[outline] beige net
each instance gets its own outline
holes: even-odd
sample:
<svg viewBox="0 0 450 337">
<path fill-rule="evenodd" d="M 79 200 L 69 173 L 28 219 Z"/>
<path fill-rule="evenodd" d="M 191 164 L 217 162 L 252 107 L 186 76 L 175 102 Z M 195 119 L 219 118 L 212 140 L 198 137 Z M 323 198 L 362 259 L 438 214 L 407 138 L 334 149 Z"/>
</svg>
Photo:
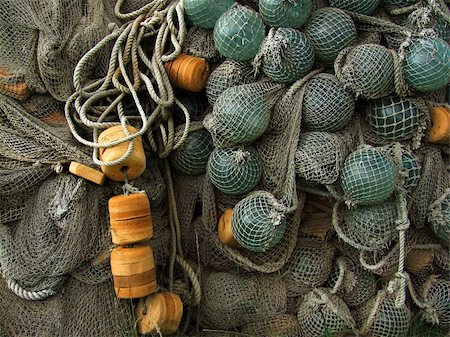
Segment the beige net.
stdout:
<svg viewBox="0 0 450 337">
<path fill-rule="evenodd" d="M 281 314 L 277 314 L 272 317 L 263 321 L 255 322 L 244 325 L 241 329 L 241 333 L 246 336 L 263 337 L 269 336 L 276 337 L 296 337 L 300 335 L 299 326 L 298 322 L 297 317 L 293 315 Z"/>
</svg>

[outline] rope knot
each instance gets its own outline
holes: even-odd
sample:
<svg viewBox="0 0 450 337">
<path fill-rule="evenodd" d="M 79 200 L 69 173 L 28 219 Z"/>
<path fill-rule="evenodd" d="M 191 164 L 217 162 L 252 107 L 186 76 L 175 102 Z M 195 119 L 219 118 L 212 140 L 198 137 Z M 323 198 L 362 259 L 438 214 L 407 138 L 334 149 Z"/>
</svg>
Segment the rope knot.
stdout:
<svg viewBox="0 0 450 337">
<path fill-rule="evenodd" d="M 145 191 L 141 190 L 140 190 L 132 185 L 131 183 L 127 182 L 122 186 L 122 189 L 124 195 L 125 195 L 141 193 L 145 193 Z"/>
<path fill-rule="evenodd" d="M 396 230 L 399 231 L 407 231 L 409 229 L 410 225 L 408 220 L 403 218 L 395 221 L 396 226 Z"/>
<path fill-rule="evenodd" d="M 234 153 L 234 158 L 237 164 L 241 165 L 245 163 L 247 159 L 247 158 L 250 154 L 250 152 L 249 151 L 245 151 L 243 147 L 241 145 Z"/>
<path fill-rule="evenodd" d="M 64 169 L 62 164 L 58 162 L 57 164 L 53 165 L 53 167 L 52 167 L 54 171 L 58 174 L 61 174 L 63 172 L 63 168 Z"/>
</svg>

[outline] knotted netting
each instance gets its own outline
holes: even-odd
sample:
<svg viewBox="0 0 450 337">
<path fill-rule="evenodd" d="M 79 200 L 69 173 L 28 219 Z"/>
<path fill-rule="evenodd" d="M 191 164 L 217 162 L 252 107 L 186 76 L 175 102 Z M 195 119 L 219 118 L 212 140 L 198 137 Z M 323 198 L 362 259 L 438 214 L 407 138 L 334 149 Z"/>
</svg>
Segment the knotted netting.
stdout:
<svg viewBox="0 0 450 337">
<path fill-rule="evenodd" d="M 419 182 L 421 175 L 421 165 L 416 155 L 411 150 L 406 147 L 402 146 L 401 149 L 401 161 L 400 174 L 403 179 L 403 189 L 408 193 L 414 190 Z M 388 146 L 387 153 L 393 158 L 395 158 L 395 146 Z"/>
<path fill-rule="evenodd" d="M 188 30 L 186 37 L 185 43 L 182 49 L 184 53 L 198 57 L 203 58 L 209 62 L 216 62 L 220 60 L 221 56 L 215 47 L 212 31 L 194 26 Z"/>
<path fill-rule="evenodd" d="M 242 334 L 258 337 L 268 336 L 279 337 L 296 337 L 300 335 L 299 326 L 298 322 L 297 317 L 293 315 L 283 314 L 277 314 L 263 321 L 253 322 L 242 326 L 241 331 Z"/>
<path fill-rule="evenodd" d="M 202 28 L 210 29 L 214 28 L 216 22 L 224 12 L 225 13 L 234 2 L 233 0 L 222 0 L 218 1 L 204 0 L 186 0 L 184 3 L 185 14 L 190 21 L 195 25 Z"/>
<path fill-rule="evenodd" d="M 447 247 L 450 243 L 450 189 L 447 189 L 444 193 L 430 204 L 429 209 L 429 213 L 428 220 L 431 225 L 432 229 L 441 242 Z"/>
<path fill-rule="evenodd" d="M 377 8 L 381 1 L 379 0 L 359 0 L 361 1 L 355 0 L 330 0 L 330 5 L 338 8 L 343 9 L 361 14 L 370 15 Z"/>
<path fill-rule="evenodd" d="M 425 306 L 423 309 L 423 314 L 426 320 L 443 327 L 450 328 L 450 309 L 448 305 L 448 299 L 450 296 L 450 281 L 447 279 L 440 278 L 432 274 L 424 284 L 421 296 L 422 296 Z"/>
<path fill-rule="evenodd" d="M 437 36 L 442 39 L 448 43 L 450 42 L 450 23 L 442 16 L 433 12 L 429 7 L 420 7 L 414 11 L 404 20 L 403 25 L 418 33 L 425 29 L 432 29 Z"/>
</svg>

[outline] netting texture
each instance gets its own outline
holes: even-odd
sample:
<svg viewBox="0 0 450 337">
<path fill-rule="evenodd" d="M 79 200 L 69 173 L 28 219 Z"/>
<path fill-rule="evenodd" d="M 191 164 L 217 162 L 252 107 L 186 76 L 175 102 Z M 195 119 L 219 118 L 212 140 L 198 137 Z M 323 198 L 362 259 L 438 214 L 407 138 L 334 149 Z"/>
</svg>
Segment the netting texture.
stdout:
<svg viewBox="0 0 450 337">
<path fill-rule="evenodd" d="M 263 20 L 268 26 L 275 27 L 279 27 L 300 28 L 305 23 L 309 16 L 312 8 L 312 0 L 297 0 L 293 1 L 285 0 L 259 0 L 259 11 Z"/>
<path fill-rule="evenodd" d="M 430 205 L 429 210 L 428 220 L 434 232 L 441 242 L 447 247 L 450 243 L 450 189 L 447 189 L 445 193 L 437 199 Z"/>
<path fill-rule="evenodd" d="M 286 220 L 283 214 L 276 210 L 276 206 L 273 201 L 266 194 L 255 192 L 242 200 L 234 207 L 231 221 L 233 235 L 237 242 L 247 249 L 258 252 L 265 251 L 275 246 L 281 239 L 284 234 L 286 227 Z"/>
<path fill-rule="evenodd" d="M 303 103 L 302 120 L 303 126 L 306 130 L 315 131 L 321 131 L 334 132 L 340 130 L 350 121 L 355 109 L 355 100 L 353 94 L 346 90 L 339 81 L 336 76 L 330 74 L 322 73 L 315 76 L 308 81 L 306 85 Z"/>
<path fill-rule="evenodd" d="M 431 276 L 424 286 L 423 295 L 425 302 L 432 310 L 425 310 L 424 315 L 427 320 L 431 321 L 431 323 L 437 324 L 443 327 L 450 327 L 450 308 L 448 304 L 448 300 L 450 297 L 450 281 L 447 279 L 441 279 L 434 276 Z"/>
<path fill-rule="evenodd" d="M 340 9 L 332 8 L 325 8 L 317 11 L 312 15 L 307 24 L 305 33 L 309 38 L 314 48 L 315 55 L 317 60 L 327 63 L 333 63 L 340 51 L 353 44 L 356 40 L 357 34 L 355 25 L 350 16 Z"/>
<path fill-rule="evenodd" d="M 252 142 L 261 136 L 266 130 L 269 124 L 271 112 L 272 108 L 280 94 L 281 86 L 271 82 L 256 82 L 232 87 L 224 91 L 215 102 L 212 113 L 207 115 L 204 121 L 205 128 L 211 133 L 215 147 L 225 147 Z"/>
<path fill-rule="evenodd" d="M 397 8 L 406 7 L 410 5 L 412 5 L 418 2 L 417 0 L 384 0 L 383 2 L 383 6 L 387 9 L 389 10 Z"/>
<path fill-rule="evenodd" d="M 306 35 L 292 28 L 279 28 L 276 30 L 272 30 L 263 42 L 259 52 L 254 61 L 261 69 L 264 74 L 275 81 L 283 83 L 290 83 L 294 82 L 308 73 L 312 68 L 314 61 L 314 51 Z"/>
<path fill-rule="evenodd" d="M 299 323 L 301 336 L 321 337 L 327 334 L 336 335 L 341 335 L 345 332 L 350 332 L 355 323 L 347 306 L 338 296 L 330 293 L 328 289 L 321 288 L 313 290 L 304 296 L 303 301 L 300 305 L 297 315 Z"/>
<path fill-rule="evenodd" d="M 445 20 L 441 15 L 437 15 L 430 10 L 429 8 L 425 7 L 421 7 L 416 10 L 409 15 L 403 23 L 404 26 L 418 33 L 422 30 L 427 29 L 431 29 L 435 32 L 438 37 L 442 39 L 448 43 L 450 43 L 450 23 Z"/>
<path fill-rule="evenodd" d="M 214 38 L 216 47 L 223 56 L 236 60 L 242 61 L 246 61 L 253 58 L 258 51 L 259 47 L 263 40 L 265 35 L 265 28 L 263 22 L 258 13 L 251 9 L 237 4 L 235 4 L 219 18 L 214 28 Z"/>
<path fill-rule="evenodd" d="M 273 337 L 295 337 L 299 336 L 300 331 L 298 321 L 296 316 L 285 314 L 278 314 L 266 320 L 257 322 L 249 323 L 241 327 L 241 333 L 249 336 L 260 337 L 272 336 Z"/>
<path fill-rule="evenodd" d="M 237 85 L 253 83 L 253 68 L 247 63 L 231 60 L 226 60 L 215 69 L 212 72 L 208 79 L 206 86 L 206 93 L 208 100 L 211 104 L 214 104 L 219 96 L 227 89 Z"/>
<path fill-rule="evenodd" d="M 365 15 L 369 15 L 375 11 L 381 1 L 379 0 L 330 0 L 330 4 L 331 6 Z"/>
<path fill-rule="evenodd" d="M 222 0 L 218 1 L 210 0 L 186 0 L 184 3 L 184 7 L 185 13 L 187 17 L 193 24 L 202 28 L 210 29 L 214 28 L 215 25 L 220 16 L 228 10 L 234 2 L 233 0 Z"/>
<path fill-rule="evenodd" d="M 421 166 L 419 161 L 415 153 L 402 145 L 401 150 L 402 167 L 400 169 L 400 173 L 403 179 L 403 187 L 405 191 L 410 192 L 416 187 L 419 182 L 421 175 Z M 390 155 L 395 159 L 394 148 L 395 147 L 391 146 L 387 149 Z"/>
<path fill-rule="evenodd" d="M 448 84 L 450 80 L 450 56 L 449 58 L 450 49 L 449 44 L 441 39 L 428 37 L 420 39 L 414 40 L 408 48 L 404 65 L 404 75 L 407 82 L 411 87 L 419 91 L 427 92 L 437 90 Z"/>
<path fill-rule="evenodd" d="M 262 164 L 257 152 L 251 145 L 243 147 L 221 149 L 216 149 L 212 152 L 208 162 L 208 174 L 216 188 L 227 194 L 243 194 L 248 192 L 254 188 L 260 179 L 262 174 Z"/>
<path fill-rule="evenodd" d="M 221 55 L 215 47 L 215 45 L 212 31 L 194 26 L 189 29 L 186 36 L 185 42 L 183 46 L 183 52 L 189 55 L 192 55 L 196 57 L 203 58 L 209 62 L 216 62 L 221 59 Z"/>
<path fill-rule="evenodd" d="M 300 239 L 288 262 L 283 270 L 289 297 L 297 296 L 306 293 L 315 287 L 323 285 L 329 279 L 332 269 L 335 250 L 332 246 L 319 240 L 307 239 Z"/>
<path fill-rule="evenodd" d="M 345 159 L 348 155 L 348 149 L 342 135 L 323 132 L 305 132 L 301 134 L 300 138 L 295 156 L 295 168 L 297 175 L 309 181 L 317 182 L 321 184 L 332 184 L 337 180 Z"/>
<path fill-rule="evenodd" d="M 346 159 L 341 172 L 340 181 L 346 197 L 349 201 L 367 204 L 380 202 L 387 199 L 392 193 L 396 187 L 398 181 L 397 172 L 397 168 L 393 161 L 388 157 L 380 153 L 377 149 L 370 147 L 363 147 L 354 152 Z"/>
<path fill-rule="evenodd" d="M 383 97 L 392 93 L 394 89 L 394 62 L 391 54 L 389 50 L 381 45 L 371 44 L 363 44 L 355 47 L 343 50 L 338 56 L 335 63 L 335 69 L 336 75 L 343 85 L 350 90 L 355 93 L 357 97 L 361 97 L 367 99 L 374 99 Z"/>
</svg>

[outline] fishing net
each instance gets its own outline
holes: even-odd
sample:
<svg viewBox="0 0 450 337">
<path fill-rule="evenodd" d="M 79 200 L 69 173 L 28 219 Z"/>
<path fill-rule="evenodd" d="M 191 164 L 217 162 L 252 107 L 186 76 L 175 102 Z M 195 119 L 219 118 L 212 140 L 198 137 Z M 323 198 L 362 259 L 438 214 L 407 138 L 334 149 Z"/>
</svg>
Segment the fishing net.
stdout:
<svg viewBox="0 0 450 337">
<path fill-rule="evenodd" d="M 333 75 L 324 73 L 320 73 L 310 79 L 305 86 L 302 117 L 303 126 L 306 130 L 315 131 L 323 131 L 334 132 L 340 130 L 348 124 L 354 112 L 355 106 L 354 96 L 341 85 L 337 78 Z"/>
<path fill-rule="evenodd" d="M 438 277 L 433 275 L 426 281 L 423 287 L 423 291 L 422 296 L 427 307 L 423 313 L 424 317 L 433 324 L 437 324 L 443 327 L 450 327 L 450 309 L 448 305 L 448 299 L 450 296 L 450 281 L 445 279 L 438 278 Z"/>
<path fill-rule="evenodd" d="M 430 205 L 429 209 L 429 213 L 428 220 L 434 232 L 441 242 L 446 246 L 450 245 L 450 189 L 447 189 L 443 195 L 438 198 Z"/>
<path fill-rule="evenodd" d="M 348 48 L 339 53 L 335 62 L 335 69 L 336 75 L 343 85 L 355 93 L 357 97 L 361 97 L 367 99 L 374 99 L 383 97 L 392 93 L 394 89 L 394 62 L 391 54 L 389 50 L 381 45 L 371 44 L 364 44 Z"/>
<path fill-rule="evenodd" d="M 218 98 L 214 105 L 212 112 L 205 117 L 204 124 L 206 129 L 211 133 L 215 147 L 225 147 L 252 142 L 261 136 L 266 130 L 269 124 L 271 112 L 273 106 L 280 95 L 281 85 L 270 82 L 256 82 L 256 83 L 234 86 L 224 91 Z"/>
<path fill-rule="evenodd" d="M 245 324 L 253 321 L 264 320 L 277 313 L 281 313 L 285 311 L 286 291 L 283 282 L 274 278 L 269 276 L 261 277 L 248 277 L 235 275 L 228 273 L 209 273 L 205 278 L 202 284 L 203 290 L 203 295 L 199 310 L 202 325 L 208 328 L 225 330 Z"/>
<path fill-rule="evenodd" d="M 413 152 L 402 145 L 401 150 L 401 155 L 402 165 L 400 169 L 400 173 L 403 179 L 403 189 L 408 192 L 411 192 L 417 185 L 420 179 L 421 173 L 421 166 L 418 159 Z M 387 152 L 394 160 L 395 156 L 395 146 L 388 146 Z"/>
<path fill-rule="evenodd" d="M 309 181 L 313 181 L 322 184 L 332 184 L 337 180 L 345 159 L 348 155 L 348 148 L 344 138 L 340 134 L 321 132 L 305 132 L 301 134 L 297 149 L 295 156 L 295 168 L 297 175 Z"/>
<path fill-rule="evenodd" d="M 214 28 L 216 22 L 220 17 L 224 13 L 229 9 L 234 2 L 233 0 L 210 1 L 211 0 L 186 0 L 184 3 L 185 14 L 187 17 L 193 24 L 202 28 L 210 29 Z"/>
<path fill-rule="evenodd" d="M 340 9 L 332 8 L 323 8 L 325 9 L 320 9 L 313 13 L 307 24 L 305 33 L 309 38 L 313 46 L 316 59 L 329 64 L 334 62 L 340 51 L 353 44 L 356 40 L 357 34 L 355 25 L 350 16 Z"/>
<path fill-rule="evenodd" d="M 243 6 L 239 4 L 235 4 L 221 16 L 214 27 L 214 40 L 216 44 L 216 48 L 219 50 L 220 54 L 228 58 L 240 61 L 246 61 L 251 59 L 257 54 L 259 47 L 263 40 L 265 35 L 265 27 L 263 22 L 258 13 L 249 8 Z"/>
<path fill-rule="evenodd" d="M 386 9 L 391 10 L 406 7 L 414 4 L 418 2 L 417 0 L 385 0 L 383 1 L 383 5 Z"/>
<path fill-rule="evenodd" d="M 294 1 L 278 0 L 261 0 L 259 3 L 259 12 L 264 22 L 271 27 L 279 27 L 300 28 L 306 21 L 310 14 L 312 7 L 313 0 L 298 0 Z"/>
<path fill-rule="evenodd" d="M 186 37 L 185 43 L 183 47 L 183 52 L 189 55 L 193 55 L 193 56 L 206 59 L 209 62 L 215 62 L 219 61 L 221 57 L 215 46 L 212 32 L 209 30 L 200 28 L 194 26 L 188 30 Z"/>
<path fill-rule="evenodd" d="M 283 83 L 290 83 L 294 82 L 308 73 L 312 68 L 314 61 L 314 54 L 313 49 L 308 39 L 305 34 L 291 28 L 280 28 L 276 29 L 272 29 L 261 45 L 259 52 L 253 62 L 257 69 L 260 68 L 266 76 L 275 81 Z"/>
<path fill-rule="evenodd" d="M 328 286 L 333 289 L 333 292 L 337 291 L 336 294 L 347 304 L 349 308 L 357 308 L 364 304 L 376 294 L 376 283 L 375 276 L 360 266 L 360 264 L 347 257 L 338 257 L 332 271 L 330 278 L 327 283 Z"/>
<path fill-rule="evenodd" d="M 210 107 L 207 99 L 204 94 L 199 94 L 189 93 L 182 91 L 178 91 L 176 94 L 177 98 L 183 105 L 187 110 L 189 114 L 190 122 L 198 122 L 202 120 Z M 173 108 L 174 125 L 179 126 L 186 123 L 186 118 L 185 113 L 180 107 L 177 106 Z"/>
<path fill-rule="evenodd" d="M 437 36 L 442 39 L 448 43 L 450 42 L 450 23 L 445 20 L 441 15 L 436 15 L 430 8 L 426 7 L 421 7 L 416 10 L 409 15 L 403 23 L 404 26 L 418 33 L 426 29 L 432 29 Z"/>
<path fill-rule="evenodd" d="M 378 294 L 359 309 L 355 311 L 354 316 L 359 332 L 364 335 L 385 337 L 398 336 L 396 337 L 405 336 L 409 328 L 411 317 L 410 309 L 405 305 L 396 308 L 394 297 L 385 291 L 380 291 Z"/>
<path fill-rule="evenodd" d="M 330 0 L 331 6 L 365 15 L 369 15 L 374 12 L 377 7 L 381 1 L 379 0 L 362 0 L 364 1 L 358 0 Z"/>
<path fill-rule="evenodd" d="M 332 269 L 335 250 L 330 244 L 319 240 L 311 239 L 300 239 L 288 262 L 283 270 L 284 275 L 289 297 L 297 296 L 308 292 L 313 288 L 323 285 L 329 279 Z"/>
<path fill-rule="evenodd" d="M 241 333 L 248 336 L 261 337 L 271 336 L 274 337 L 296 337 L 300 335 L 299 326 L 298 322 L 297 317 L 293 315 L 281 314 L 277 314 L 272 317 L 263 321 L 249 323 L 241 327 Z"/>
<path fill-rule="evenodd" d="M 231 194 L 243 194 L 252 190 L 256 185 L 260 179 L 262 174 L 262 165 L 255 148 L 249 145 L 248 146 L 222 149 L 216 149 L 212 152 L 208 162 L 208 173 L 214 186 L 224 193 Z"/>
<path fill-rule="evenodd" d="M 324 288 L 319 288 L 313 290 L 304 296 L 303 301 L 300 306 L 297 315 L 299 323 L 301 336 L 320 337 L 327 334 L 336 335 L 341 335 L 350 332 L 354 327 L 355 323 L 347 306 L 338 296 L 331 294 L 329 290 Z"/>
</svg>

